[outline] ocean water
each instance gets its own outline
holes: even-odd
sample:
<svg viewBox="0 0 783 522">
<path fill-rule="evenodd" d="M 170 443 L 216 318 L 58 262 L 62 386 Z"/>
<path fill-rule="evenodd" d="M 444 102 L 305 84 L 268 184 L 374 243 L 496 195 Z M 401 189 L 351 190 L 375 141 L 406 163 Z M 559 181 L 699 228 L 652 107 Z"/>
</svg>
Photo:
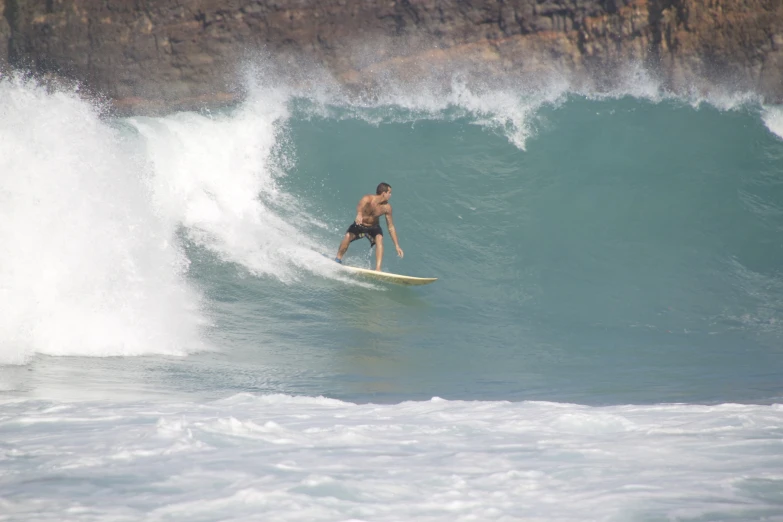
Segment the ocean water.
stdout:
<svg viewBox="0 0 783 522">
<path fill-rule="evenodd" d="M 544 89 L 452 85 L 389 89 L 360 99 L 329 84 L 293 88 L 281 81 L 251 81 L 246 100 L 230 109 L 118 118 L 76 90 L 54 90 L 8 75 L 0 88 L 0 520 L 529 520 L 544 521 L 783 520 L 783 108 L 763 105 L 752 94 L 674 96 L 642 76 L 610 93 L 583 92 L 554 81 Z M 406 288 L 351 277 L 330 261 L 362 195 L 383 181 L 393 185 L 394 220 L 405 256 L 398 259 L 387 235 L 384 270 L 440 279 L 428 287 Z M 364 240 L 352 243 L 345 262 L 369 268 L 375 255 Z"/>
</svg>

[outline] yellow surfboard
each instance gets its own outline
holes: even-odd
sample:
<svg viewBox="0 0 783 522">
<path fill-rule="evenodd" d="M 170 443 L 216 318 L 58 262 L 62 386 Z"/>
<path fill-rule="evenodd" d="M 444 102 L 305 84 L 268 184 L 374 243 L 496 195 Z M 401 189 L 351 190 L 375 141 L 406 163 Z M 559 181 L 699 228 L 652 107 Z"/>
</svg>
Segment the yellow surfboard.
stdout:
<svg viewBox="0 0 783 522">
<path fill-rule="evenodd" d="M 437 280 L 439 278 L 426 278 L 409 276 L 360 268 L 348 265 L 342 265 L 342 267 L 351 272 L 361 276 L 371 278 L 382 281 L 392 283 L 403 285 L 416 286 L 429 284 Z"/>
</svg>

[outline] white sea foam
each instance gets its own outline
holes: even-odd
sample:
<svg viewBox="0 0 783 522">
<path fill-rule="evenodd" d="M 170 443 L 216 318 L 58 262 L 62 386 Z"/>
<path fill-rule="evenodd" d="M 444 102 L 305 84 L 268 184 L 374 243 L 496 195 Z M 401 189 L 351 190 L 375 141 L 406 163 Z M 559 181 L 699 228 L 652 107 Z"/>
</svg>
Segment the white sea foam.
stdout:
<svg viewBox="0 0 783 522">
<path fill-rule="evenodd" d="M 783 106 L 774 106 L 772 107 L 766 107 L 763 112 L 763 120 L 768 129 L 774 134 L 783 140 Z"/>
<path fill-rule="evenodd" d="M 245 394 L 208 404 L 82 403 L 4 402 L 0 422 L 4 474 L 0 476 L 0 495 L 4 517 L 55 520 L 70 512 L 82 520 L 130 519 L 335 520 L 615 520 L 704 518 L 709 520 L 772 519 L 781 513 L 783 409 L 780 405 L 675 405 L 592 407 L 553 403 L 464 402 L 440 400 L 384 405 L 358 405 L 327 399 L 276 395 L 259 397 Z"/>
<path fill-rule="evenodd" d="M 30 82 L 12 78 L 0 79 L 0 244 L 3 252 L 0 256 L 0 363 L 23 363 L 33 354 L 106 356 L 155 353 L 180 354 L 202 348 L 199 331 L 201 321 L 199 295 L 182 279 L 188 263 L 177 244 L 172 227 L 156 216 L 143 181 L 144 163 L 130 154 L 117 131 L 101 120 L 98 110 L 73 91 L 50 92 Z"/>
</svg>

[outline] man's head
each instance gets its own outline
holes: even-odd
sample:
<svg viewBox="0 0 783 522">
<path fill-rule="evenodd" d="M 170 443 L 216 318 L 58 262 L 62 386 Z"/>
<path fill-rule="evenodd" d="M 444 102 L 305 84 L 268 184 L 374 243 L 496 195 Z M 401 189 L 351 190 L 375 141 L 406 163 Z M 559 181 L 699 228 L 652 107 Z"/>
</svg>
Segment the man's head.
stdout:
<svg viewBox="0 0 783 522">
<path fill-rule="evenodd" d="M 376 194 L 380 196 L 384 196 L 386 202 L 390 198 L 392 193 L 390 184 L 383 182 L 377 186 L 376 190 Z"/>
</svg>

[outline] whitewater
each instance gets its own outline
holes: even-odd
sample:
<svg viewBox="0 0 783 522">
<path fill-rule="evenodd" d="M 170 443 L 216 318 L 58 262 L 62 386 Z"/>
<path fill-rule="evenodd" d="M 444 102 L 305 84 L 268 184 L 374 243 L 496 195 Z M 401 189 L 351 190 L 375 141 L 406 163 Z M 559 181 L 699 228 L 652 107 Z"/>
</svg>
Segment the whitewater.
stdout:
<svg viewBox="0 0 783 522">
<path fill-rule="evenodd" d="M 532 520 L 536 521 L 783 520 L 783 241 L 783 107 L 764 105 L 750 93 L 673 95 L 638 71 L 613 92 L 579 91 L 560 78 L 543 87 L 470 85 L 456 77 L 450 85 L 396 86 L 358 98 L 323 77 L 303 88 L 254 72 L 247 78 L 246 99 L 231 107 L 158 116 L 115 116 L 109 107 L 74 88 L 52 88 L 12 74 L 0 80 L 0 520 Z M 393 186 L 394 219 L 405 258 L 386 248 L 384 270 L 440 279 L 428 287 L 406 288 L 349 277 L 330 260 L 353 217 L 357 200 L 383 180 Z M 368 268 L 374 258 L 365 241 L 355 242 L 345 261 Z"/>
</svg>

